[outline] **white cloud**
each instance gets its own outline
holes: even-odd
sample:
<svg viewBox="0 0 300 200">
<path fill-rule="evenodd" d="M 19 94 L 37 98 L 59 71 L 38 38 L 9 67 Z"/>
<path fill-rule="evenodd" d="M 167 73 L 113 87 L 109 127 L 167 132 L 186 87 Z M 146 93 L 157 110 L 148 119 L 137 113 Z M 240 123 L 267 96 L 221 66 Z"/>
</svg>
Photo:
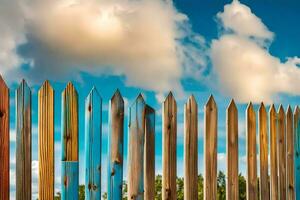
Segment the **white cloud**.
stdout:
<svg viewBox="0 0 300 200">
<path fill-rule="evenodd" d="M 264 101 L 270 104 L 281 93 L 293 95 L 299 95 L 300 91 L 299 84 L 300 70 L 298 66 L 300 63 L 300 58 L 288 58 L 286 62 L 281 62 L 280 59 L 271 55 L 267 47 L 267 43 L 271 41 L 273 35 L 262 22 L 259 18 L 255 16 L 247 6 L 242 4 L 234 0 L 231 4 L 225 5 L 224 12 L 216 14 L 224 28 L 233 32 L 225 32 L 217 39 L 212 41 L 211 50 L 211 57 L 214 73 L 218 78 L 219 85 L 223 93 L 234 98 L 240 102 L 246 102 L 250 101 L 257 102 Z"/>
<path fill-rule="evenodd" d="M 172 89 L 178 92 L 182 92 L 180 80 L 184 75 L 197 76 L 203 71 L 206 60 L 201 54 L 205 40 L 199 35 L 192 32 L 187 16 L 177 11 L 172 2 L 160 0 L 150 1 L 144 0 L 140 1 L 122 0 L 107 1 L 85 0 L 52 0 L 40 1 L 33 0 L 24 2 L 16 16 L 16 20 L 22 21 L 17 25 L 21 30 L 14 31 L 23 39 L 17 40 L 14 34 L 10 34 L 13 42 L 12 47 L 14 54 L 4 49 L 8 55 L 15 55 L 16 59 L 26 58 L 31 64 L 26 71 L 19 69 L 20 60 L 13 65 L 5 64 L 7 70 L 0 69 L 0 73 L 8 74 L 11 79 L 19 76 L 10 76 L 11 70 L 7 73 L 8 69 L 18 68 L 22 75 L 33 81 L 42 81 L 47 78 L 57 80 L 63 80 L 72 78 L 79 79 L 79 72 L 86 72 L 96 76 L 104 74 L 120 75 L 125 77 L 125 81 L 127 85 L 160 92 L 165 92 Z M 0 25 L 0 30 L 7 29 L 8 20 L 3 20 L 4 25 Z M 19 0 L 12 0 L 10 5 L 20 5 Z M 15 52 L 18 47 L 18 53 L 23 57 L 16 56 Z M 7 10 L 13 10 L 13 6 Z M 0 12 L 0 18 L 4 15 Z"/>
</svg>

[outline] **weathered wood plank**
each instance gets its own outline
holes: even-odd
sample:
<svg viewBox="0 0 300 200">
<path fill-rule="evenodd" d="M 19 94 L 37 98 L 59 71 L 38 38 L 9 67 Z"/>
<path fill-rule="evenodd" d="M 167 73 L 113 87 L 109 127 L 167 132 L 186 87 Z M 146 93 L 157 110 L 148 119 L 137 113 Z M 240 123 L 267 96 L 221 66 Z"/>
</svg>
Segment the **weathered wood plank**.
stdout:
<svg viewBox="0 0 300 200">
<path fill-rule="evenodd" d="M 246 130 L 247 138 L 246 136 L 247 148 L 246 146 L 247 152 L 247 189 L 246 187 L 247 195 L 247 199 L 252 200 L 257 200 L 258 198 L 257 169 L 257 165 L 256 138 L 256 114 L 254 109 L 252 103 L 250 103 L 247 108 L 246 113 Z"/>
<path fill-rule="evenodd" d="M 146 105 L 145 116 L 145 134 L 144 155 L 144 182 L 145 194 L 144 199 L 147 200 L 151 200 L 155 199 L 155 110 L 148 105 Z"/>
<path fill-rule="evenodd" d="M 226 116 L 227 122 L 226 120 L 227 136 L 226 150 L 227 156 L 227 171 L 226 192 L 226 199 L 229 200 L 238 200 L 239 198 L 238 172 L 238 115 L 237 108 L 235 104 L 234 100 L 232 100 L 226 112 Z"/>
<path fill-rule="evenodd" d="M 259 110 L 259 134 L 260 154 L 260 198 L 263 199 L 269 199 L 269 189 L 268 170 L 268 140 L 267 113 L 265 107 L 263 103 L 261 103 Z"/>
<path fill-rule="evenodd" d="M 68 83 L 66 88 L 65 89 L 62 94 L 62 118 L 61 116 L 62 130 L 61 138 L 62 144 L 62 155 L 61 157 L 62 161 L 78 161 L 78 96 L 77 92 L 72 83 Z"/>
<path fill-rule="evenodd" d="M 9 155 L 10 151 L 9 150 L 9 119 L 10 114 L 9 107 L 9 89 L 0 74 L 0 164 L 0 199 L 3 200 L 9 200 L 9 186 L 10 182 L 9 177 L 9 169 L 10 171 L 9 160 L 10 156 Z"/>
<path fill-rule="evenodd" d="M 217 198 L 217 131 L 218 115 L 217 106 L 213 96 L 210 96 L 210 97 L 204 108 L 205 112 L 204 119 L 204 161 L 204 172 L 205 170 L 204 177 L 204 199 L 207 200 L 216 200 Z"/>
<path fill-rule="evenodd" d="M 282 108 L 282 104 L 279 109 L 278 116 L 278 160 L 279 180 L 279 191 L 280 199 L 287 199 L 287 191 L 286 182 L 287 178 L 286 173 L 286 138 L 285 133 L 286 133 L 285 115 L 283 107 Z"/>
<path fill-rule="evenodd" d="M 23 79 L 21 83 L 16 92 L 16 151 L 16 200 L 31 200 L 31 162 L 32 161 L 31 154 L 32 143 L 31 138 L 31 91 L 26 82 Z"/>
<path fill-rule="evenodd" d="M 277 119 L 277 115 L 276 110 L 274 105 L 273 104 L 270 108 L 269 113 L 269 124 L 270 144 L 270 188 L 271 192 L 270 192 L 272 200 L 277 200 L 279 199 L 278 180 L 278 155 L 277 142 L 278 138 L 277 123 L 278 123 Z"/>
<path fill-rule="evenodd" d="M 184 167 L 185 165 L 184 172 L 184 199 L 189 200 L 189 199 L 198 200 L 198 185 L 196 184 L 198 179 L 198 110 L 197 103 L 193 95 L 188 100 L 184 107 Z"/>
<path fill-rule="evenodd" d="M 118 89 L 114 94 L 110 101 L 109 106 L 109 126 L 108 145 L 109 143 L 108 149 L 108 153 L 109 157 L 108 162 L 108 199 L 113 200 L 117 200 L 122 199 L 122 193 L 123 171 L 123 157 L 124 135 L 124 101 Z"/>
<path fill-rule="evenodd" d="M 162 187 L 162 199 L 167 200 L 177 200 L 176 187 L 176 158 L 177 128 L 177 107 L 175 99 L 172 93 L 170 92 L 166 99 L 163 103 L 162 114 L 162 120 L 163 128 L 162 132 L 163 136 L 163 164 Z"/>
<path fill-rule="evenodd" d="M 62 94 L 62 115 L 61 119 L 62 125 L 62 132 L 61 137 L 62 147 L 62 153 L 61 157 L 62 163 L 62 200 L 73 199 L 78 199 L 78 192 L 78 130 L 78 95 L 72 83 L 68 83 L 66 88 Z"/>
<path fill-rule="evenodd" d="M 129 113 L 129 142 L 128 165 L 128 199 L 140 200 L 144 199 L 144 152 L 145 130 L 145 103 L 142 95 L 139 95 L 136 100 L 130 108 Z"/>
<path fill-rule="evenodd" d="M 297 200 L 299 200 L 300 198 L 300 110 L 298 106 L 297 105 L 294 111 L 294 140 L 295 158 L 295 195 Z"/>
<path fill-rule="evenodd" d="M 85 199 L 92 200 L 101 199 L 101 149 L 102 143 L 101 145 L 102 132 L 101 128 L 102 120 L 102 100 L 96 88 L 93 88 L 86 99 L 85 106 L 85 165 L 86 170 L 85 179 Z"/>
<path fill-rule="evenodd" d="M 295 191 L 294 172 L 294 142 L 293 118 L 293 114 L 292 110 L 290 106 L 289 105 L 287 110 L 286 117 L 286 132 L 287 152 L 287 158 L 286 156 L 287 162 L 287 190 L 288 200 L 294 200 L 295 198 Z"/>
<path fill-rule="evenodd" d="M 79 180 L 79 176 L 78 178 L 79 172 L 79 165 L 78 161 L 62 161 L 62 176 L 61 174 L 62 188 L 61 199 L 66 200 L 78 200 L 78 196 Z"/>
<path fill-rule="evenodd" d="M 39 199 L 43 199 L 47 200 L 54 199 L 54 91 L 49 82 L 47 80 L 41 88 L 38 93 L 38 129 L 39 131 L 38 144 L 39 172 L 39 185 L 38 183 L 39 191 Z"/>
</svg>

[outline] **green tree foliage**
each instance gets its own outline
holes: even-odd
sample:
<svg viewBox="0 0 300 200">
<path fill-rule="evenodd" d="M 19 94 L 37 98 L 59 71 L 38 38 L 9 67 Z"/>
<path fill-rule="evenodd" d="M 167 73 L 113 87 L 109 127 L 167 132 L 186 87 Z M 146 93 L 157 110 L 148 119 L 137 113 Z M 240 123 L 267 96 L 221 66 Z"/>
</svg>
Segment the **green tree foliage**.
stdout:
<svg viewBox="0 0 300 200">
<path fill-rule="evenodd" d="M 226 200 L 226 177 L 224 173 L 225 172 L 219 171 L 217 178 L 217 196 L 218 200 Z M 162 200 L 162 177 L 161 175 L 157 175 L 155 181 L 155 200 Z M 242 200 L 246 200 L 246 181 L 245 177 L 240 174 L 239 175 L 239 199 Z M 184 198 L 184 178 L 181 178 L 177 177 L 177 199 L 179 200 L 183 200 Z M 204 183 L 204 179 L 201 173 L 198 177 L 198 199 L 201 200 L 204 198 L 204 191 L 203 187 Z M 84 200 L 85 198 L 85 190 L 84 185 L 80 185 L 79 188 L 79 200 Z M 124 180 L 123 185 L 123 200 L 127 200 L 127 195 L 128 189 L 127 184 Z M 58 192 L 55 197 L 54 199 L 56 200 L 60 200 L 62 195 Z M 107 198 L 107 193 L 102 194 L 102 199 L 106 200 Z"/>
</svg>

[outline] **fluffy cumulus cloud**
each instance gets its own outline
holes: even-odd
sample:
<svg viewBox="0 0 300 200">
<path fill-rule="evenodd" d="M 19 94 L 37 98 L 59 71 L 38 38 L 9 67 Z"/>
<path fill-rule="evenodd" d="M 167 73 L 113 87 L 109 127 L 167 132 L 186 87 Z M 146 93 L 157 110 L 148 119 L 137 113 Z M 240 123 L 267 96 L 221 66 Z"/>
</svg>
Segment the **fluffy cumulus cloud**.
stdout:
<svg viewBox="0 0 300 200">
<path fill-rule="evenodd" d="M 64 80 L 72 78 L 79 80 L 81 71 L 97 76 L 105 74 L 123 76 L 127 85 L 141 87 L 145 89 L 160 92 L 165 92 L 171 89 L 181 91 L 180 79 L 184 76 L 190 76 L 201 75 L 206 58 L 202 54 L 205 42 L 203 37 L 192 32 L 187 16 L 177 11 L 171 1 L 156 0 L 152 1 L 144 0 L 139 1 L 127 0 L 115 0 L 111 1 L 101 0 L 47 0 L 43 1 L 31 0 L 26 1 L 12 0 L 0 0 L 1 6 L 6 13 L 0 12 L 0 32 L 1 40 L 0 45 L 5 46 L 0 52 L 0 73 L 5 74 L 10 77 L 18 78 L 18 74 L 39 82 L 45 79 Z M 2 7 L 2 1 L 8 4 L 6 8 Z M 9 17 L 13 11 L 14 18 Z"/>
<path fill-rule="evenodd" d="M 278 58 L 271 55 L 268 49 L 275 35 L 263 24 L 262 20 L 253 14 L 250 8 L 236 0 L 230 4 L 224 6 L 224 11 L 217 14 L 222 31 L 219 38 L 212 41 L 211 48 L 211 58 L 215 75 L 217 76 L 220 88 L 226 95 L 231 96 L 242 102 L 252 101 L 256 102 L 265 101 L 269 103 L 273 101 L 279 94 L 284 93 L 292 95 L 300 95 L 300 88 L 296 86 L 300 84 L 300 68 L 299 70 L 300 59 L 296 57 L 294 58 L 287 58 L 286 62 L 283 62 Z"/>
</svg>

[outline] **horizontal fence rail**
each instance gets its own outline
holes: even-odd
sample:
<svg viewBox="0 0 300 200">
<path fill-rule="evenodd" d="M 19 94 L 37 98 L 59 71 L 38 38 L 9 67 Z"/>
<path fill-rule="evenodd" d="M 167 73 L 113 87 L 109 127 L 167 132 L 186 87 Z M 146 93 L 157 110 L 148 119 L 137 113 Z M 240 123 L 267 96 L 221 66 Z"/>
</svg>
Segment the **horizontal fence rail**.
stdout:
<svg viewBox="0 0 300 200">
<path fill-rule="evenodd" d="M 125 105 L 124 100 L 119 90 L 115 92 L 109 102 L 108 115 L 108 141 L 107 174 L 107 189 L 101 188 L 102 174 L 101 156 L 102 140 L 102 98 L 94 87 L 86 98 L 84 112 L 79 113 L 79 96 L 76 89 L 72 83 L 68 83 L 62 94 L 61 111 L 61 150 L 60 163 L 55 163 L 54 146 L 55 92 L 47 80 L 38 92 L 38 148 L 39 170 L 39 199 L 54 199 L 55 164 L 60 165 L 61 169 L 61 199 L 79 199 L 79 165 L 85 164 L 85 199 L 101 199 L 101 190 L 107 190 L 107 198 L 111 200 L 121 200 L 125 194 L 128 199 L 142 199 L 151 200 L 156 198 L 155 177 L 155 137 L 155 128 L 157 115 L 155 109 L 149 106 L 140 93 L 128 109 L 128 163 L 124 163 L 124 132 Z M 300 199 L 300 113 L 298 105 L 293 109 L 289 106 L 286 110 L 281 106 L 276 110 L 275 106 L 255 105 L 250 102 L 245 112 L 246 150 L 246 191 L 247 199 Z M 200 127 L 197 99 L 192 95 L 187 101 L 184 107 L 184 200 L 198 200 L 200 192 L 198 188 L 203 187 L 203 195 L 205 200 L 218 200 L 217 174 L 218 148 L 218 106 L 213 96 L 209 97 L 204 109 L 204 125 L 202 131 Z M 24 79 L 16 90 L 15 104 L 16 110 L 16 199 L 32 199 L 31 188 L 32 118 L 31 91 Z M 169 93 L 162 105 L 162 171 L 161 190 L 160 194 L 164 200 L 174 200 L 180 198 L 177 193 L 177 128 L 178 122 L 177 103 L 173 94 Z M 226 111 L 226 200 L 236 200 L 240 199 L 239 176 L 239 131 L 239 126 L 238 108 L 233 99 L 229 104 Z M 0 75 L 0 200 L 9 200 L 9 149 L 9 118 L 10 110 L 9 89 Z M 85 115 L 85 163 L 79 163 L 79 118 L 81 114 Z M 198 158 L 199 146 L 198 142 L 199 134 L 203 134 L 203 142 L 204 156 L 203 162 Z M 204 186 L 198 186 L 199 175 L 198 168 L 199 163 L 204 166 Z M 123 172 L 126 165 L 128 170 L 127 176 L 128 188 L 123 186 L 124 179 Z"/>
</svg>

